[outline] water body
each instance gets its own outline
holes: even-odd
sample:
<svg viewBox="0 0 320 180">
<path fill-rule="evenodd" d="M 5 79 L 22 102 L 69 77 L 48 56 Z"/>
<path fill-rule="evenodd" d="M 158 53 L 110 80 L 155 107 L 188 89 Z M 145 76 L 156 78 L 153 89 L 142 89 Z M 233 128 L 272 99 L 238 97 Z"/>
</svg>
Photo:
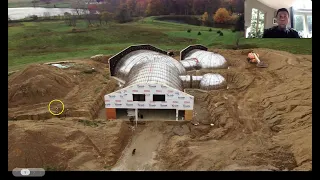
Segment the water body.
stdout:
<svg viewBox="0 0 320 180">
<path fill-rule="evenodd" d="M 69 8 L 49 8 L 35 7 L 37 8 L 29 7 L 23 7 L 19 8 L 8 8 L 8 16 L 13 20 L 17 20 L 22 19 L 28 16 L 35 15 L 39 16 L 37 17 L 44 16 L 44 13 L 49 13 L 51 17 L 52 16 L 63 15 L 65 12 L 74 13 L 76 12 L 75 9 Z"/>
</svg>

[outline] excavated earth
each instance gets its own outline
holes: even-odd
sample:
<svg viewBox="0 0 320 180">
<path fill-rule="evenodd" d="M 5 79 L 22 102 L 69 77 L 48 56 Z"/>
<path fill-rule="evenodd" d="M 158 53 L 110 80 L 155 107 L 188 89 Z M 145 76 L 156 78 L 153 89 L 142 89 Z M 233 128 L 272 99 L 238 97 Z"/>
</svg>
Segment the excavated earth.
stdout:
<svg viewBox="0 0 320 180">
<path fill-rule="evenodd" d="M 229 61 L 230 66 L 229 70 L 203 70 L 191 72 L 189 74 L 202 75 L 209 72 L 222 74 L 227 80 L 229 88 L 211 91 L 205 93 L 194 90 L 188 92 L 195 96 L 197 116 L 196 121 L 201 122 L 199 126 L 188 125 L 190 132 L 182 135 L 168 135 L 158 153 L 158 169 L 181 170 L 312 170 L 312 60 L 311 55 L 294 55 L 289 53 L 267 49 L 255 49 L 263 61 L 268 64 L 269 68 L 258 68 L 254 65 L 246 63 L 246 58 L 250 50 L 212 50 L 221 54 Z M 214 123 L 213 127 L 208 124 Z"/>
<path fill-rule="evenodd" d="M 105 94 L 112 92 L 116 87 L 115 81 L 109 78 L 108 64 L 105 64 L 90 60 L 80 60 L 68 64 L 69 68 L 63 69 L 45 64 L 30 65 L 21 71 L 9 76 L 8 83 L 8 103 L 9 107 L 8 120 L 23 120 L 27 119 L 32 120 L 43 120 L 56 117 L 49 112 L 48 107 L 49 103 L 53 100 L 60 100 L 64 103 L 64 112 L 58 117 L 86 117 L 90 119 L 95 118 L 104 104 L 103 98 Z M 50 105 L 50 109 L 53 113 L 58 114 L 62 111 L 62 104 L 56 101 L 55 101 Z"/>
<path fill-rule="evenodd" d="M 108 77 L 107 65 L 100 62 L 88 60 L 75 62 L 73 67 L 61 69 L 47 65 L 31 65 L 24 70 L 9 76 L 8 118 L 9 138 L 8 158 L 9 170 L 18 167 L 44 167 L 49 170 L 184 170 L 312 170 L 312 60 L 311 55 L 294 55 L 289 53 L 267 49 L 254 49 L 260 56 L 261 60 L 268 64 L 269 68 L 258 68 L 253 64 L 247 64 L 246 57 L 250 50 L 211 50 L 224 56 L 229 61 L 230 69 L 216 70 L 201 70 L 189 72 L 194 75 L 202 75 L 208 73 L 219 73 L 225 77 L 228 83 L 228 88 L 205 92 L 190 89 L 186 92 L 195 96 L 195 107 L 196 117 L 191 123 L 187 122 L 182 123 L 150 122 L 139 126 L 133 134 L 128 125 L 122 121 L 111 122 L 95 118 L 98 112 L 103 106 L 103 95 L 116 89 L 116 83 Z M 48 103 L 54 99 L 61 99 L 65 104 L 66 112 L 59 117 L 51 115 L 48 111 Z M 59 103 L 51 105 L 53 109 L 61 107 Z M 135 156 L 130 155 L 133 148 L 137 149 Z M 192 124 L 199 122 L 198 127 Z M 62 159 L 58 163 L 55 159 Z M 93 66 L 95 71 L 91 72 Z"/>
</svg>

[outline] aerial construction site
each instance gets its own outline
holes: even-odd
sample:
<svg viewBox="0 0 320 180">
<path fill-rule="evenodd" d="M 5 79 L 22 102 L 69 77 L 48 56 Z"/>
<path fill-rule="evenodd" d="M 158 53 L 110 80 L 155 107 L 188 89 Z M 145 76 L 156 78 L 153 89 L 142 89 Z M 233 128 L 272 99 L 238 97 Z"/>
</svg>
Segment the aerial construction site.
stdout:
<svg viewBox="0 0 320 180">
<path fill-rule="evenodd" d="M 112 56 L 98 55 L 88 59 L 29 65 L 24 69 L 9 76 L 8 89 L 8 131 L 9 137 L 8 160 L 9 170 L 19 167 L 45 168 L 47 170 L 92 170 L 97 171 L 140 170 L 312 170 L 312 145 L 311 141 L 312 127 L 311 95 L 312 81 L 312 55 L 295 55 L 285 52 L 267 49 L 226 50 L 222 49 L 210 49 L 201 45 L 191 45 L 179 51 L 168 52 L 152 45 L 142 44 L 129 47 Z M 268 65 L 262 68 L 257 64 L 248 62 L 248 55 L 254 51 L 260 61 Z"/>
</svg>

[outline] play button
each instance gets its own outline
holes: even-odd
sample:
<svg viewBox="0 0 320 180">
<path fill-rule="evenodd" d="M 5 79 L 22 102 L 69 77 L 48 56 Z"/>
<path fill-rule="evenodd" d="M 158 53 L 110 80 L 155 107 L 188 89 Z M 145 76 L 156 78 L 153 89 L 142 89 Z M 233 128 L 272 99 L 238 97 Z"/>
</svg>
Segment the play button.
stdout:
<svg viewBox="0 0 320 180">
<path fill-rule="evenodd" d="M 30 170 L 28 169 L 23 169 L 19 172 L 21 172 L 21 175 L 26 176 L 30 175 Z"/>
</svg>

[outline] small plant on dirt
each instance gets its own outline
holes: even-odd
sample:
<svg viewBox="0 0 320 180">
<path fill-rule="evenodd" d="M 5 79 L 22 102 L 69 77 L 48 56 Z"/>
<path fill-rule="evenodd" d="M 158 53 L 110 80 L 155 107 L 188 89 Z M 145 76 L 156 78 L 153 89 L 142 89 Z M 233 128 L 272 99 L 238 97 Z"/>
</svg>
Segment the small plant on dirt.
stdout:
<svg viewBox="0 0 320 180">
<path fill-rule="evenodd" d="M 201 35 L 201 32 L 198 32 L 198 35 Z"/>
<path fill-rule="evenodd" d="M 58 168 L 53 166 L 48 165 L 43 168 L 45 171 L 58 171 Z"/>
<path fill-rule="evenodd" d="M 223 33 L 221 31 L 220 36 L 223 36 Z"/>
<path fill-rule="evenodd" d="M 82 123 L 86 126 L 96 127 L 100 125 L 97 124 L 100 123 L 96 121 L 84 120 L 78 120 L 78 122 Z"/>
<path fill-rule="evenodd" d="M 187 32 L 190 33 L 191 31 L 191 29 L 188 29 Z"/>
<path fill-rule="evenodd" d="M 12 72 L 8 72 L 8 76 L 9 76 L 17 72 L 18 71 L 10 71 Z"/>
<path fill-rule="evenodd" d="M 101 91 L 102 87 L 100 87 L 102 86 L 98 87 L 95 89 L 95 93 L 99 93 Z"/>
<path fill-rule="evenodd" d="M 210 27 L 209 32 L 212 32 L 212 29 Z"/>
<path fill-rule="evenodd" d="M 104 169 L 111 170 L 111 166 L 106 165 L 105 164 Z"/>
</svg>

